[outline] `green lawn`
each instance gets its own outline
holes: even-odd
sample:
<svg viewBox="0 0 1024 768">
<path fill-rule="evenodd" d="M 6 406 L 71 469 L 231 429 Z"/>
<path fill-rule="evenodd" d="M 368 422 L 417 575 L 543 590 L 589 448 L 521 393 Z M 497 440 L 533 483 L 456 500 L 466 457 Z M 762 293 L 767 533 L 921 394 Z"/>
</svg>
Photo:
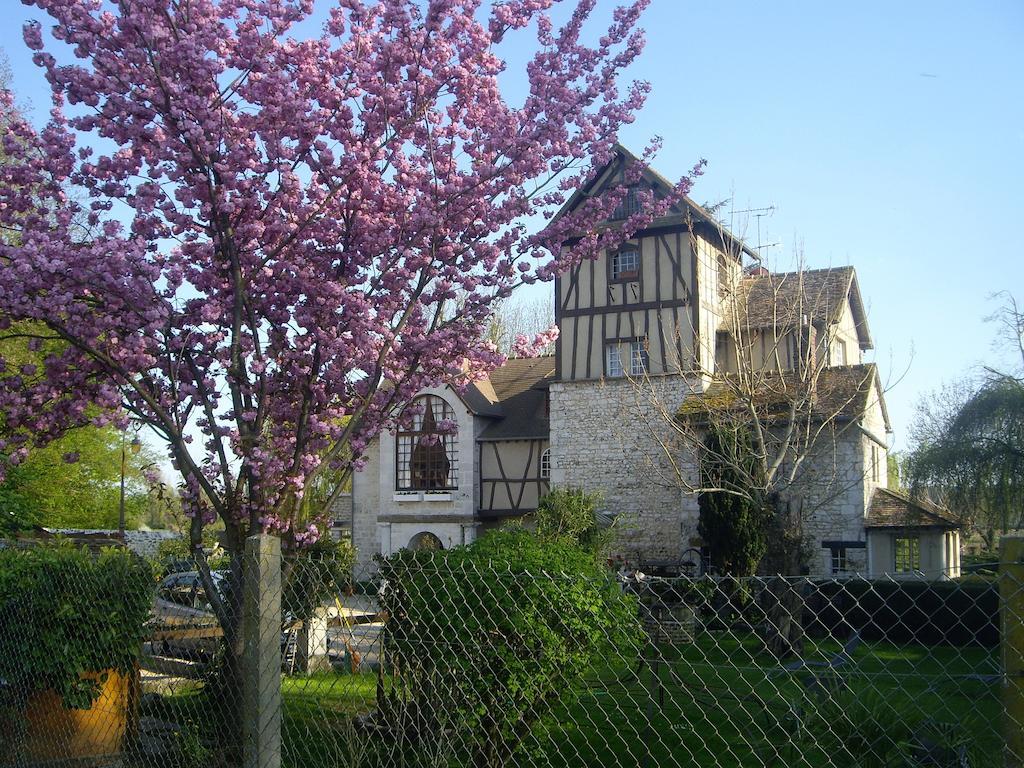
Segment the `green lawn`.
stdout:
<svg viewBox="0 0 1024 768">
<path fill-rule="evenodd" d="M 966 745 L 974 767 L 1000 765 L 998 684 L 963 677 L 995 671 L 994 654 L 986 649 L 905 647 L 864 643 L 855 650 L 852 662 L 831 673 L 787 672 L 761 651 L 759 639 L 707 632 L 692 644 L 660 647 L 656 663 L 613 661 L 572 690 L 530 741 L 521 765 L 578 768 L 585 766 L 899 766 L 915 764 L 897 761 L 899 745 L 926 743 L 940 756 L 944 744 Z M 372 732 L 356 716 L 374 711 L 376 704 L 376 675 L 327 674 L 282 679 L 284 767 L 288 768 L 340 768 L 344 766 L 388 766 L 402 764 L 393 749 L 394 733 L 386 728 Z M 214 726 L 203 715 L 202 694 L 176 697 L 177 716 L 189 716 L 205 731 Z M 809 646 L 804 658 L 827 658 L 841 649 L 836 641 Z"/>
<path fill-rule="evenodd" d="M 969 738 L 972 765 L 999 765 L 999 703 L 996 684 L 957 677 L 989 670 L 992 655 L 986 650 L 863 645 L 854 652 L 853 662 L 835 671 L 788 673 L 759 651 L 760 641 L 753 637 L 742 640 L 708 634 L 690 646 L 662 649 L 656 664 L 628 668 L 620 664 L 597 672 L 576 701 L 555 714 L 557 725 L 537 747 L 546 758 L 533 764 L 561 766 L 605 766 L 608 754 L 620 755 L 620 765 L 808 766 L 894 765 L 895 745 L 918 734 L 937 734 L 928 740 Z M 839 650 L 839 643 L 826 643 L 805 655 L 827 658 Z M 889 762 L 872 760 L 872 752 L 889 754 Z"/>
<path fill-rule="evenodd" d="M 364 754 L 371 746 L 368 732 L 358 730 L 356 716 L 372 711 L 375 707 L 377 677 L 372 674 L 357 675 L 324 673 L 308 677 L 286 677 L 282 682 L 283 725 L 282 729 L 283 763 L 286 768 L 344 768 L 365 764 L 368 754 Z"/>
</svg>

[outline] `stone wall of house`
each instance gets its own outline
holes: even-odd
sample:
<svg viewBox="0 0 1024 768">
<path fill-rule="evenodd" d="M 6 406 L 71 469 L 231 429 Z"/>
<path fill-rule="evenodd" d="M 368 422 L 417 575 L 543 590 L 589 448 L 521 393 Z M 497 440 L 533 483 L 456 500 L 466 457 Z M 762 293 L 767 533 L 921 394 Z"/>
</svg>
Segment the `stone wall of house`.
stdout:
<svg viewBox="0 0 1024 768">
<path fill-rule="evenodd" d="M 828 430 L 823 431 L 791 495 L 794 503 L 804 503 L 804 535 L 810 554 L 809 564 L 812 577 L 826 577 L 831 575 L 831 550 L 822 546 L 825 541 L 842 541 L 863 543 L 863 548 L 847 547 L 847 570 L 866 575 L 871 574 L 864 525 L 874 491 L 878 487 L 887 487 L 886 426 L 877 389 L 872 388 L 863 418 L 857 422 L 842 422 L 837 424 L 835 434 Z"/>
<path fill-rule="evenodd" d="M 475 515 L 479 482 L 476 454 L 476 438 L 483 425 L 449 387 L 424 389 L 419 395 L 435 395 L 445 400 L 454 409 L 458 430 L 455 446 L 458 469 L 458 487 L 451 492 L 398 491 L 396 484 L 396 439 L 394 433 L 382 432 L 367 449 L 365 467 L 353 476 L 353 542 L 357 550 L 357 572 L 368 574 L 373 570 L 372 558 L 377 553 L 390 554 L 406 546 L 420 533 L 430 533 L 437 536 L 445 547 L 472 542 L 476 531 Z"/>
<path fill-rule="evenodd" d="M 805 469 L 787 495 L 793 505 L 803 505 L 803 534 L 808 550 L 810 575 L 815 578 L 832 576 L 831 549 L 822 546 L 824 542 L 853 542 L 866 545 L 864 523 L 865 505 L 864 443 L 867 439 L 854 424 L 839 424 L 835 435 L 828 431 L 821 436 L 815 449 L 804 463 Z M 865 547 L 847 547 L 847 571 L 867 574 L 867 552 Z"/>
<path fill-rule="evenodd" d="M 696 532 L 696 499 L 685 498 L 677 472 L 693 473 L 693 463 L 683 454 L 668 422 L 692 385 L 681 376 L 652 377 L 648 382 L 631 381 L 625 378 L 586 382 L 558 382 L 551 385 L 550 432 L 553 487 L 576 487 L 602 494 L 602 511 L 615 516 L 618 532 L 615 552 L 631 560 L 678 560 Z M 672 446 L 675 463 L 669 460 L 663 445 Z"/>
</svg>

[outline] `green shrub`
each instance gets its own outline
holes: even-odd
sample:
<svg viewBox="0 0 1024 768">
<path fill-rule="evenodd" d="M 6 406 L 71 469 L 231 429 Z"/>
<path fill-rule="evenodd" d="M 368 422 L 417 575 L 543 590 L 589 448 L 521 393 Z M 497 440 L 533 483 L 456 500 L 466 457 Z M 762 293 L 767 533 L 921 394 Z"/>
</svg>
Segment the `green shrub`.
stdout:
<svg viewBox="0 0 1024 768">
<path fill-rule="evenodd" d="M 68 708 L 88 708 L 99 695 L 101 681 L 83 678 L 84 673 L 114 670 L 128 675 L 134 670 L 152 603 L 153 579 L 146 562 L 122 549 L 107 549 L 97 556 L 68 544 L 0 549 L 0 672 L 0 680 L 6 681 L 5 703 L 9 706 L 21 704 L 35 691 L 54 689 Z"/>
<path fill-rule="evenodd" d="M 325 538 L 305 548 L 284 554 L 283 570 L 282 612 L 288 617 L 305 620 L 311 616 L 314 609 L 322 605 L 351 584 L 356 554 L 354 547 L 346 539 L 336 542 L 329 538 Z"/>
<path fill-rule="evenodd" d="M 561 542 L 577 546 L 599 558 L 604 555 L 612 540 L 611 529 L 597 521 L 597 509 L 601 498 L 599 494 L 572 488 L 556 488 L 541 498 L 534 516 L 534 535 L 542 541 Z"/>
<path fill-rule="evenodd" d="M 543 541 L 521 528 L 493 532 L 470 546 L 437 553 L 404 551 L 381 563 L 381 603 L 390 618 L 386 628 L 388 656 L 394 663 L 394 689 L 381 699 L 381 717 L 403 725 L 407 748 L 436 753 L 439 745 L 452 741 L 444 735 L 457 731 L 464 754 L 450 756 L 456 763 L 480 766 L 500 766 L 521 749 L 555 704 L 566 701 L 585 673 L 612 653 L 621 660 L 642 646 L 636 599 L 624 594 L 608 572 L 599 567 L 592 553 L 560 540 Z"/>
</svg>

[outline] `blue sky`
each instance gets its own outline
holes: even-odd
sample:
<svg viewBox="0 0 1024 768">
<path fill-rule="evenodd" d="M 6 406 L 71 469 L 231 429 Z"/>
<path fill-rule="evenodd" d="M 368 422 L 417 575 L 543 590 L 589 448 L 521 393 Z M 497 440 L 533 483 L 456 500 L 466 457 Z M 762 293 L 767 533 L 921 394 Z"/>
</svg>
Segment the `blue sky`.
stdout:
<svg viewBox="0 0 1024 768">
<path fill-rule="evenodd" d="M 1024 4 L 1018 0 L 999 2 L 690 2 L 654 0 L 644 19 L 649 45 L 629 74 L 652 82 L 653 92 L 639 119 L 622 134 L 622 142 L 638 151 L 653 134 L 665 140 L 655 167 L 670 178 L 679 176 L 702 156 L 710 165 L 692 194 L 699 202 L 732 198 L 736 209 L 776 206 L 773 216 L 762 220 L 762 243 L 782 242 L 767 253 L 774 266 L 788 269 L 799 249 L 810 267 L 849 264 L 856 266 L 884 379 L 895 385 L 887 395 L 897 447 L 902 447 L 917 399 L 940 384 L 968 373 L 981 364 L 1007 365 L 990 345 L 996 328 L 982 320 L 997 307 L 987 296 L 1004 289 L 1024 300 L 1023 260 L 1014 238 L 1024 216 Z M 32 104 L 36 119 L 44 118 L 49 96 L 20 39 L 20 23 L 37 12 L 5 0 L 8 23 L 0 27 L 0 44 L 11 63 L 15 90 Z M 509 48 L 508 94 L 517 92 L 515 66 L 528 50 Z M 751 219 L 745 235 L 756 245 L 756 226 Z M 599 0 L 599 15 L 607 16 L 614 4 Z"/>
</svg>

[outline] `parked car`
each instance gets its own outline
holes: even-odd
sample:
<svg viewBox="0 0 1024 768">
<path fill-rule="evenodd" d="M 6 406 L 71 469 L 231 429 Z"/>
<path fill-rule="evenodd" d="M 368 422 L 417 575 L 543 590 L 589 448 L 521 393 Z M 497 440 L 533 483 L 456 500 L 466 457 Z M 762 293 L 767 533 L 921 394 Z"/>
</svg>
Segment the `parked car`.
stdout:
<svg viewBox="0 0 1024 768">
<path fill-rule="evenodd" d="M 163 653 L 170 655 L 212 655 L 216 650 L 222 636 L 222 631 L 212 608 L 211 602 L 197 571 L 187 571 L 171 574 L 163 579 L 158 587 L 154 604 L 152 625 L 159 638 L 158 643 Z M 215 586 L 222 599 L 226 598 L 227 573 L 214 570 L 211 575 Z"/>
<path fill-rule="evenodd" d="M 158 638 L 156 645 L 164 655 L 208 658 L 216 652 L 223 633 L 205 589 L 197 571 L 184 571 L 170 574 L 163 579 L 157 589 L 151 623 L 153 631 Z M 287 615 L 283 617 L 281 639 L 281 655 L 294 654 L 295 620 Z M 228 574 L 223 571 L 212 571 L 211 576 L 222 599 L 227 600 Z"/>
</svg>

